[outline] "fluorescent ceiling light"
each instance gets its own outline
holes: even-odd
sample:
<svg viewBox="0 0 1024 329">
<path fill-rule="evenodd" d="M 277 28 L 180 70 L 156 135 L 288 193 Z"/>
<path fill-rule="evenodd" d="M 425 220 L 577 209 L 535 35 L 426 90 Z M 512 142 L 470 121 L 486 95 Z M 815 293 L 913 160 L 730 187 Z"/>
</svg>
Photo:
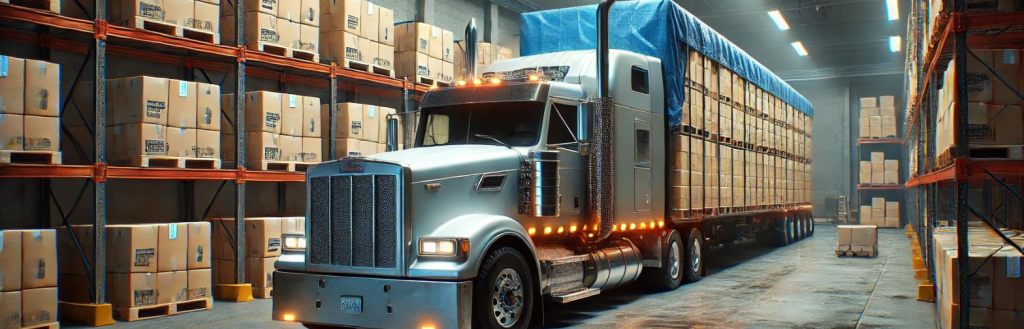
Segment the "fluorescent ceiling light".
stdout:
<svg viewBox="0 0 1024 329">
<path fill-rule="evenodd" d="M 890 21 L 899 20 L 898 4 L 898 0 L 886 0 L 887 9 L 888 15 L 888 20 Z"/>
<path fill-rule="evenodd" d="M 792 46 L 798 54 L 798 55 L 802 57 L 804 56 L 808 56 L 808 52 L 807 51 L 804 47 L 802 43 L 803 42 L 798 41 L 796 42 L 791 43 Z"/>
<path fill-rule="evenodd" d="M 768 11 L 768 14 L 780 30 L 787 30 L 790 28 L 784 18 L 778 10 Z"/>
<path fill-rule="evenodd" d="M 894 52 L 899 52 L 901 49 L 901 37 L 899 36 L 890 36 L 889 41 L 890 51 L 896 53 Z"/>
</svg>

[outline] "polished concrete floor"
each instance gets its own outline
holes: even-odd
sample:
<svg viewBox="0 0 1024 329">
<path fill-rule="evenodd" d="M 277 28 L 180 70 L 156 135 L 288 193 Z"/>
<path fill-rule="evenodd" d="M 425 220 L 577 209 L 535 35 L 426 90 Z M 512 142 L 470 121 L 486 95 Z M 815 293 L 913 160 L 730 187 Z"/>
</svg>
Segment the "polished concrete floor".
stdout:
<svg viewBox="0 0 1024 329">
<path fill-rule="evenodd" d="M 784 248 L 775 249 L 748 243 L 726 246 L 708 253 L 707 276 L 699 282 L 683 286 L 672 292 L 651 294 L 638 287 L 629 286 L 570 304 L 548 306 L 546 327 L 560 328 L 935 328 L 934 304 L 916 301 L 916 282 L 913 278 L 908 239 L 900 228 L 879 230 L 879 255 L 874 258 L 839 258 L 835 257 L 836 231 L 835 226 L 819 225 L 815 236 Z M 302 328 L 295 324 L 269 321 L 270 300 L 257 300 L 248 304 L 216 303 L 213 310 L 131 323 L 120 323 L 114 328 Z"/>
</svg>

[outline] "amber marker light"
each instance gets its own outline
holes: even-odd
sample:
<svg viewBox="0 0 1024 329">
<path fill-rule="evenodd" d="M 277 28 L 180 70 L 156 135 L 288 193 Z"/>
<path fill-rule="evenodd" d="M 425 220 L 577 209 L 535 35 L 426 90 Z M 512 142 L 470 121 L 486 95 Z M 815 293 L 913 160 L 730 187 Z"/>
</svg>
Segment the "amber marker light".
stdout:
<svg viewBox="0 0 1024 329">
<path fill-rule="evenodd" d="M 631 230 L 635 230 L 636 229 L 636 225 L 635 223 L 631 223 L 629 226 L 630 231 Z"/>
<path fill-rule="evenodd" d="M 562 234 L 564 231 L 564 227 L 560 227 L 557 229 L 557 233 Z"/>
<path fill-rule="evenodd" d="M 642 222 L 641 224 L 640 222 L 640 229 L 645 229 L 647 228 L 647 224 Z"/>
<path fill-rule="evenodd" d="M 621 231 L 625 231 L 627 228 L 627 223 L 626 225 L 625 223 L 621 225 L 620 229 Z"/>
<path fill-rule="evenodd" d="M 464 86 L 468 83 L 464 80 L 459 80 L 456 82 L 457 86 Z"/>
<path fill-rule="evenodd" d="M 528 233 L 531 237 L 532 236 L 536 233 L 536 229 L 534 228 L 530 228 L 528 229 Z"/>
<path fill-rule="evenodd" d="M 492 78 L 490 81 L 491 84 L 495 84 L 496 85 L 501 83 L 501 80 L 497 78 Z"/>
<path fill-rule="evenodd" d="M 295 317 L 294 314 L 284 314 L 283 316 L 283 320 L 286 321 L 291 322 L 295 321 Z"/>
<path fill-rule="evenodd" d="M 482 84 L 482 80 L 478 78 L 474 78 L 473 80 L 473 84 L 476 85 L 480 85 Z"/>
<path fill-rule="evenodd" d="M 656 222 L 652 221 L 649 223 L 649 227 L 653 229 L 654 227 L 655 229 L 655 223 Z"/>
<path fill-rule="evenodd" d="M 550 227 L 545 227 L 543 232 L 546 236 L 547 235 L 551 234 L 552 230 L 552 228 Z"/>
<path fill-rule="evenodd" d="M 574 225 L 572 225 L 571 227 L 570 225 L 569 232 L 571 233 L 575 233 L 577 229 L 578 228 Z"/>
<path fill-rule="evenodd" d="M 535 75 L 530 75 L 529 77 L 529 81 L 539 81 L 539 76 Z"/>
<path fill-rule="evenodd" d="M 658 227 L 661 228 L 665 227 L 664 226 L 664 221 L 659 221 L 658 223 Z"/>
</svg>

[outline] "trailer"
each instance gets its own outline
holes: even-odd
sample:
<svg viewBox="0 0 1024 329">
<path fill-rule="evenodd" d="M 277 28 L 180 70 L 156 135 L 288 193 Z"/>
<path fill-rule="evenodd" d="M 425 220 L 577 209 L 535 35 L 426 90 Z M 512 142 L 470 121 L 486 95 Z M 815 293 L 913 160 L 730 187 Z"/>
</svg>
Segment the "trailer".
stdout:
<svg viewBox="0 0 1024 329">
<path fill-rule="evenodd" d="M 751 238 L 782 247 L 814 234 L 811 206 L 811 105 L 787 84 L 669 0 L 624 2 L 611 11 L 613 0 L 599 5 L 523 14 L 523 57 L 501 61 L 477 72 L 474 44 L 467 44 L 467 77 L 452 87 L 433 90 L 423 96 L 407 149 L 368 157 L 350 157 L 314 166 L 307 171 L 307 250 L 283 255 L 276 264 L 273 318 L 314 327 L 334 325 L 373 328 L 522 328 L 543 322 L 544 303 L 571 303 L 632 282 L 667 291 L 702 278 L 707 248 Z M 397 119 L 388 119 L 389 148 L 399 143 Z M 477 40 L 473 22 L 467 29 L 467 40 Z"/>
</svg>

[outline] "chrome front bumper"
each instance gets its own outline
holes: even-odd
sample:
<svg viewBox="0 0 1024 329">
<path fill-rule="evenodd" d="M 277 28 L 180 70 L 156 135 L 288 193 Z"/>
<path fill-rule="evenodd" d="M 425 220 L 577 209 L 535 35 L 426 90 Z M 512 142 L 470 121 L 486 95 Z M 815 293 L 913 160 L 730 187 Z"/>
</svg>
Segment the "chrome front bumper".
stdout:
<svg viewBox="0 0 1024 329">
<path fill-rule="evenodd" d="M 370 328 L 471 328 L 472 281 L 456 282 L 445 282 L 379 278 L 351 277 L 276 271 L 274 275 L 275 287 L 273 297 L 273 320 L 284 321 L 287 314 L 291 321 L 297 322 Z M 361 300 L 361 312 L 343 311 L 343 301 L 350 308 L 353 300 Z"/>
</svg>

